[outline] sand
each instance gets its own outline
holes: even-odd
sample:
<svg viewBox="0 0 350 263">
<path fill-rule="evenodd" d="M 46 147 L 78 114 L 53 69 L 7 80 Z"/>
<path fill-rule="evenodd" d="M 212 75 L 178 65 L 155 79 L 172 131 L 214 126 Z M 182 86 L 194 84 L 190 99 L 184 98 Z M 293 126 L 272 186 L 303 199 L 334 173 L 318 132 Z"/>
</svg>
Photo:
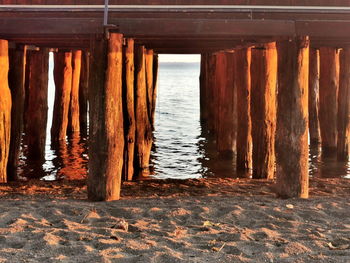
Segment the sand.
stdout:
<svg viewBox="0 0 350 263">
<path fill-rule="evenodd" d="M 85 200 L 86 188 L 83 181 L 64 181 L 47 183 L 38 181 L 0 185 L 0 262 L 213 262 L 350 262 L 350 180 L 342 179 L 311 179 L 311 198 L 307 200 L 292 199 L 286 200 L 279 199 L 274 196 L 272 182 L 263 180 L 255 181 L 248 179 L 241 180 L 229 179 L 201 179 L 180 181 L 148 181 L 128 183 L 123 184 L 122 200 L 110 202 L 89 202 Z"/>
</svg>

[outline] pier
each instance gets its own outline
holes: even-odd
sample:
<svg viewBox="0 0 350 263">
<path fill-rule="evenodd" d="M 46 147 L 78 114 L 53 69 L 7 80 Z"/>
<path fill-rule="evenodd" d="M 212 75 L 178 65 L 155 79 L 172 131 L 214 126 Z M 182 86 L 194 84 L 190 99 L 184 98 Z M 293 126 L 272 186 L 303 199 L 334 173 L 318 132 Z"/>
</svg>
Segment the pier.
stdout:
<svg viewBox="0 0 350 263">
<path fill-rule="evenodd" d="M 54 52 L 55 105 L 51 135 L 52 143 L 60 144 L 69 135 L 87 132 L 87 114 L 89 118 L 89 153 L 88 196 L 90 200 L 119 200 L 122 180 L 133 180 L 137 174 L 148 169 L 153 138 L 155 104 L 157 95 L 158 54 L 201 54 L 200 100 L 202 124 L 211 140 L 215 141 L 217 149 L 223 156 L 237 152 L 237 168 L 242 171 L 252 170 L 252 178 L 276 180 L 277 196 L 288 198 L 294 197 L 305 198 L 309 196 L 308 143 L 321 143 L 323 155 L 336 155 L 339 160 L 348 160 L 350 140 L 350 6 L 349 1 L 311 1 L 295 0 L 285 1 L 285 6 L 273 0 L 239 1 L 232 0 L 212 1 L 201 0 L 195 1 L 116 1 L 110 0 L 107 7 L 103 1 L 0 0 L 0 184 L 15 179 L 22 133 L 25 129 L 29 154 L 40 162 L 45 149 L 47 111 L 48 53 Z"/>
</svg>

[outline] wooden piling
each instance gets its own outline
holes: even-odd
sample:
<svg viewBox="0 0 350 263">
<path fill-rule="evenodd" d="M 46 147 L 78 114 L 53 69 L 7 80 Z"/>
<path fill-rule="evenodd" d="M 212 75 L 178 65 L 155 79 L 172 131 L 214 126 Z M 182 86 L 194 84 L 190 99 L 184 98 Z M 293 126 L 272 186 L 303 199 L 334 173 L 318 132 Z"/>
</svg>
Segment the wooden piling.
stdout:
<svg viewBox="0 0 350 263">
<path fill-rule="evenodd" d="M 54 105 L 53 118 L 51 130 L 51 137 L 52 143 L 56 143 L 57 141 L 66 139 L 68 123 L 68 119 L 70 100 L 72 85 L 72 52 L 60 51 L 54 54 L 54 70 L 55 92 L 55 98 Z"/>
<path fill-rule="evenodd" d="M 21 142 L 23 130 L 24 103 L 25 101 L 25 78 L 26 56 L 26 46 L 19 46 L 13 49 L 10 49 L 9 56 L 10 65 L 9 74 L 9 85 L 11 92 L 12 98 L 12 102 L 13 106 L 11 112 L 11 137 L 9 157 L 8 161 L 7 172 L 8 180 L 14 180 L 17 176 L 17 170 L 19 158 Z"/>
<path fill-rule="evenodd" d="M 152 124 L 152 117 L 153 99 L 153 87 L 154 89 L 153 82 L 153 62 L 154 54 L 153 50 L 147 49 L 145 49 L 145 61 L 146 79 L 147 99 L 148 116 L 150 120 L 151 126 Z"/>
<path fill-rule="evenodd" d="M 26 138 L 28 145 L 28 158 L 35 160 L 39 164 L 44 161 L 46 137 L 47 118 L 48 110 L 48 72 L 49 52 L 47 48 L 43 48 L 38 51 L 31 52 L 30 67 L 29 89 L 28 100 L 28 106 Z"/>
<path fill-rule="evenodd" d="M 336 48 L 326 47 L 322 47 L 320 50 L 320 76 L 319 99 L 319 115 L 320 127 L 322 146 L 322 154 L 327 155 L 332 155 L 336 153 L 337 141 L 337 96 L 339 84 L 339 53 Z"/>
<path fill-rule="evenodd" d="M 80 130 L 80 120 L 79 113 L 80 115 L 79 98 L 79 92 L 80 80 L 81 66 L 82 52 L 81 50 L 77 50 L 72 52 L 72 81 L 71 90 L 69 114 L 69 132 L 79 134 Z"/>
<path fill-rule="evenodd" d="M 123 95 L 125 103 L 124 104 L 124 121 L 125 139 L 123 173 L 123 179 L 129 181 L 133 179 L 134 171 L 134 162 L 135 140 L 135 132 L 136 128 L 135 117 L 135 107 L 134 84 L 134 39 L 126 39 L 126 45 L 123 52 Z"/>
<path fill-rule="evenodd" d="M 154 124 L 155 126 L 155 119 L 156 103 L 157 99 L 158 83 L 158 77 L 159 63 L 158 54 L 154 54 L 153 59 L 153 95 L 152 100 L 151 119 L 151 123 L 153 131 L 155 129 Z"/>
<path fill-rule="evenodd" d="M 0 95 L 1 93 L 0 100 L 0 183 L 7 183 L 7 166 L 9 154 L 10 144 L 11 122 L 11 103 L 12 105 L 11 97 L 11 93 L 9 88 L 8 79 L 9 64 L 8 47 L 8 40 L 0 40 Z"/>
<path fill-rule="evenodd" d="M 145 49 L 142 45 L 135 48 L 135 57 L 136 95 L 136 110 L 135 114 L 136 122 L 136 164 L 138 169 L 143 175 L 147 175 L 147 169 L 148 171 L 151 149 L 153 143 L 152 128 L 148 112 L 147 96 L 148 96 L 147 90 L 146 77 L 145 52 Z"/>
<path fill-rule="evenodd" d="M 338 100 L 338 116 L 337 123 L 338 127 L 337 150 L 337 159 L 341 161 L 348 161 L 349 157 L 350 147 L 350 48 L 344 48 L 340 55 L 340 78 Z"/>
<path fill-rule="evenodd" d="M 309 113 L 309 124 L 310 144 L 317 144 L 321 142 L 319 122 L 319 93 L 320 63 L 319 50 L 310 47 L 309 56 L 309 101 L 308 99 L 309 107 L 308 105 Z"/>
<path fill-rule="evenodd" d="M 235 91 L 234 86 L 234 53 L 224 52 L 219 52 L 216 57 L 216 83 L 215 92 L 217 93 L 216 100 L 216 119 L 217 123 L 216 127 L 216 135 L 217 149 L 220 154 L 226 156 L 232 156 L 235 146 L 235 120 L 234 116 L 235 106 L 234 95 Z"/>
<path fill-rule="evenodd" d="M 215 128 L 216 118 L 215 111 L 216 103 L 215 105 L 216 98 L 215 85 L 216 81 L 216 77 L 215 73 L 216 69 L 216 54 L 212 53 L 208 55 L 207 66 L 207 81 L 206 85 L 207 99 L 208 97 L 207 104 L 207 108 L 208 116 L 207 123 L 206 127 L 208 132 L 209 137 L 214 140 L 216 139 L 215 136 L 216 133 Z"/>
<path fill-rule="evenodd" d="M 303 198 L 308 198 L 308 187 L 309 183 L 308 174 L 308 93 L 309 61 L 309 41 L 308 37 L 301 37 L 286 41 L 278 42 L 278 103 L 277 122 L 276 145 L 277 182 L 276 189 L 279 196 L 286 198 L 298 197 Z"/>
<path fill-rule="evenodd" d="M 89 88 L 89 100 L 90 106 L 89 117 L 90 123 L 89 150 L 89 172 L 87 182 L 89 200 L 102 201 L 118 200 L 120 196 L 122 170 L 124 146 L 124 138 L 122 102 L 122 49 L 123 35 L 116 33 L 110 33 L 108 41 L 103 39 L 93 41 L 92 45 L 91 62 L 91 70 Z"/>
<path fill-rule="evenodd" d="M 207 71 L 208 65 L 208 53 L 203 53 L 205 54 L 201 54 L 200 75 L 200 119 L 202 127 L 204 129 L 208 118 L 208 109 L 207 105 L 208 101 L 207 94 L 207 78 L 209 77 Z"/>
<path fill-rule="evenodd" d="M 258 179 L 263 178 L 272 179 L 274 178 L 275 158 L 275 145 L 276 117 L 276 99 L 277 77 L 277 58 L 276 43 L 267 43 L 261 48 L 252 50 L 251 73 L 251 111 L 252 131 L 253 151 L 252 149 L 253 171 L 253 178 Z"/>
<path fill-rule="evenodd" d="M 250 73 L 251 59 L 251 48 L 245 48 L 236 50 L 235 55 L 236 60 L 235 71 L 235 78 L 237 97 L 237 142 L 237 159 L 236 163 L 237 171 L 249 171 L 252 167 L 252 149 L 251 126 L 250 108 L 251 86 L 251 77 Z"/>
<path fill-rule="evenodd" d="M 84 137 L 87 133 L 87 128 L 88 106 L 88 94 L 89 72 L 89 54 L 86 50 L 82 53 L 81 66 L 81 70 L 79 86 L 79 114 L 80 132 Z"/>
</svg>

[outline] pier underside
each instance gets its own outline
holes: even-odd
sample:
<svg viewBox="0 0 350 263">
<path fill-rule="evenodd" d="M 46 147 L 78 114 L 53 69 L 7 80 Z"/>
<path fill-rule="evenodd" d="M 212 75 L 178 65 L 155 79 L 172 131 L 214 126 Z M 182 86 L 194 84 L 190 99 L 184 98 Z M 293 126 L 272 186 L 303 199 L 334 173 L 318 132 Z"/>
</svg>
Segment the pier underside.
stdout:
<svg viewBox="0 0 350 263">
<path fill-rule="evenodd" d="M 285 5 L 276 5 L 276 1 L 219 1 L 143 1 L 111 1 L 107 9 L 101 1 L 64 1 L 64 5 L 54 5 L 57 1 L 10 1 L 0 1 L 0 62 L 2 66 L 0 74 L 0 91 L 7 96 L 0 96 L 0 116 L 4 116 L 4 125 L 0 127 L 0 183 L 9 179 L 6 173 L 9 152 L 18 157 L 19 142 L 18 131 L 23 129 L 22 115 L 28 123 L 25 127 L 38 159 L 42 159 L 45 139 L 47 104 L 47 60 L 49 49 L 55 53 L 55 65 L 54 74 L 56 87 L 54 124 L 51 130 L 52 142 L 59 144 L 72 134 L 87 132 L 86 121 L 80 117 L 87 114 L 87 101 L 89 105 L 89 123 L 90 127 L 88 193 L 91 200 L 119 200 L 122 179 L 129 180 L 148 169 L 153 137 L 155 104 L 157 92 L 158 53 L 201 54 L 201 122 L 210 139 L 216 142 L 217 151 L 225 155 L 237 152 L 237 167 L 244 171 L 253 171 L 252 178 L 276 180 L 276 192 L 279 196 L 307 198 L 309 193 L 308 162 L 308 133 L 313 134 L 312 142 L 321 142 L 325 154 L 338 154 L 339 159 L 348 160 L 350 143 L 349 99 L 350 89 L 350 5 L 348 1 L 285 1 Z M 11 91 L 22 95 L 19 101 L 12 105 L 12 114 L 17 117 L 11 131 Z M 7 76 L 8 70 L 20 73 L 15 81 Z M 10 133 L 16 133 L 16 143 L 10 143 Z M 17 52 L 16 60 L 9 56 L 9 49 Z M 10 162 L 15 169 L 16 159 Z M 16 69 L 16 61 L 22 61 Z M 39 134 L 34 130 L 41 126 Z"/>
</svg>

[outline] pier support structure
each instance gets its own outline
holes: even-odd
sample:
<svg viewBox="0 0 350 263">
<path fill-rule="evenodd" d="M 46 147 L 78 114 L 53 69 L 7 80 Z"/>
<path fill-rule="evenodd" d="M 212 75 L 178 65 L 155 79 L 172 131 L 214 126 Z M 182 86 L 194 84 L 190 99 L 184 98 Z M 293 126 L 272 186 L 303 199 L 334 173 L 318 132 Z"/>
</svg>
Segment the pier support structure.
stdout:
<svg viewBox="0 0 350 263">
<path fill-rule="evenodd" d="M 309 61 L 309 41 L 308 37 L 301 37 L 285 41 L 278 42 L 278 102 L 276 139 L 277 191 L 278 196 L 289 198 L 293 197 L 308 198 L 309 189 L 308 166 L 308 93 Z"/>
<path fill-rule="evenodd" d="M 70 101 L 71 97 L 72 83 L 72 51 L 60 51 L 54 54 L 54 70 L 55 92 L 55 98 L 53 116 L 51 131 L 51 139 L 53 144 L 57 143 L 58 141 L 66 139 L 68 123 L 69 109 Z"/>
<path fill-rule="evenodd" d="M 339 84 L 339 52 L 336 48 L 328 47 L 320 47 L 320 70 L 319 105 L 319 113 L 320 127 L 322 146 L 322 155 L 332 155 L 336 153 L 337 145 L 337 99 Z"/>
<path fill-rule="evenodd" d="M 125 47 L 123 49 L 123 90 L 124 110 L 124 119 L 125 141 L 124 157 L 123 170 L 123 180 L 132 180 L 134 175 L 135 139 L 136 124 L 135 117 L 135 103 L 134 80 L 134 39 L 127 39 Z"/>
<path fill-rule="evenodd" d="M 310 48 L 309 55 L 309 97 L 308 101 L 309 119 L 309 126 L 310 144 L 316 145 L 321 142 L 320 132 L 319 117 L 319 92 L 320 70 L 320 61 L 319 50 L 314 48 Z"/>
<path fill-rule="evenodd" d="M 17 175 L 17 170 L 18 164 L 21 145 L 21 141 L 23 132 L 23 118 L 24 114 L 25 92 L 25 78 L 26 56 L 26 46 L 21 45 L 9 50 L 9 56 L 10 66 L 8 78 L 9 78 L 9 85 L 11 92 L 12 98 L 12 102 L 13 106 L 11 112 L 11 136 L 10 149 L 8 163 L 7 168 L 7 172 L 8 180 L 12 180 L 16 179 Z"/>
<path fill-rule="evenodd" d="M 11 98 L 11 94 L 8 83 L 9 60 L 8 51 L 8 40 L 0 40 L 0 95 L 1 93 L 0 100 L 0 183 L 7 183 L 7 166 L 9 154 L 10 144 L 11 122 L 11 107 L 12 103 Z"/>
<path fill-rule="evenodd" d="M 89 114 L 90 122 L 89 153 L 89 171 L 87 183 L 88 189 L 88 196 L 89 200 L 102 201 L 118 200 L 120 195 L 124 147 L 124 128 L 122 101 L 122 50 L 123 36 L 118 33 L 109 33 L 109 39 L 94 40 L 91 55 L 91 69 L 89 89 L 89 94 L 90 110 Z"/>
<path fill-rule="evenodd" d="M 235 83 L 237 95 L 237 155 L 236 166 L 238 172 L 245 172 L 249 171 L 252 167 L 252 148 L 251 125 L 251 112 L 250 108 L 251 94 L 251 75 L 250 71 L 251 65 L 251 48 L 245 48 L 243 49 L 237 49 L 235 52 L 235 58 L 236 62 L 235 69 Z"/>
<path fill-rule="evenodd" d="M 266 178 L 269 179 L 274 179 L 275 161 L 275 142 L 276 120 L 276 99 L 277 77 L 277 56 L 276 43 L 271 43 L 265 44 L 260 48 L 252 50 L 251 75 L 251 111 L 253 152 L 253 178 L 258 179 Z"/>
<path fill-rule="evenodd" d="M 338 119 L 337 126 L 338 124 L 337 145 L 337 156 L 338 160 L 343 161 L 348 161 L 350 150 L 350 48 L 344 48 L 340 54 L 340 78 L 338 100 Z"/>
<path fill-rule="evenodd" d="M 88 51 L 83 51 L 82 55 L 81 64 L 81 70 L 79 86 L 79 115 L 80 131 L 81 135 L 87 135 L 88 121 L 87 122 L 88 114 L 88 94 L 89 72 L 89 67 L 90 69 L 89 60 L 90 55 Z"/>
<path fill-rule="evenodd" d="M 80 133 L 80 119 L 79 114 L 80 116 L 79 94 L 80 80 L 81 68 L 82 52 L 81 50 L 77 50 L 72 52 L 72 75 L 71 94 L 70 98 L 69 115 L 69 133 L 74 134 L 76 134 L 75 135 Z"/>
<path fill-rule="evenodd" d="M 137 46 L 135 49 L 135 84 L 136 82 L 135 93 L 136 97 L 135 100 L 135 108 L 136 130 L 136 144 L 135 148 L 136 152 L 136 168 L 140 175 L 144 176 L 148 175 L 149 169 L 149 165 L 151 149 L 153 141 L 152 126 L 150 120 L 148 104 L 147 80 L 146 69 L 146 51 L 144 46 Z"/>
<path fill-rule="evenodd" d="M 48 74 L 49 52 L 48 48 L 43 48 L 38 51 L 32 51 L 30 55 L 30 69 L 29 86 L 28 103 L 28 107 L 26 116 L 27 118 L 26 139 L 28 146 L 28 157 L 33 160 L 38 162 L 40 166 L 44 160 L 46 139 L 47 116 L 48 110 Z"/>
<path fill-rule="evenodd" d="M 227 156 L 231 156 L 235 150 L 236 132 L 236 123 L 234 111 L 235 111 L 235 102 L 234 97 L 235 93 L 234 82 L 234 53 L 224 52 L 220 52 L 216 54 L 215 87 L 215 101 L 216 139 L 217 150 L 221 154 Z"/>
</svg>

